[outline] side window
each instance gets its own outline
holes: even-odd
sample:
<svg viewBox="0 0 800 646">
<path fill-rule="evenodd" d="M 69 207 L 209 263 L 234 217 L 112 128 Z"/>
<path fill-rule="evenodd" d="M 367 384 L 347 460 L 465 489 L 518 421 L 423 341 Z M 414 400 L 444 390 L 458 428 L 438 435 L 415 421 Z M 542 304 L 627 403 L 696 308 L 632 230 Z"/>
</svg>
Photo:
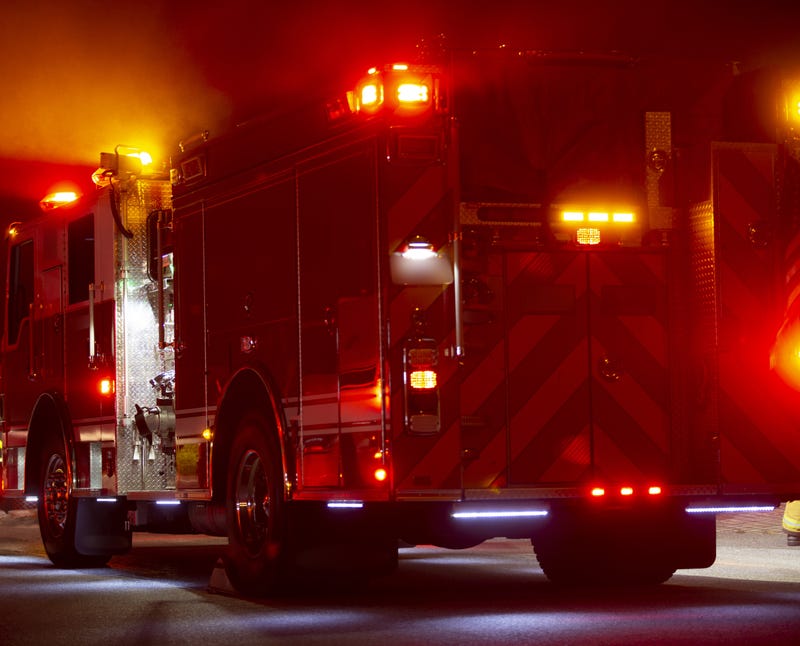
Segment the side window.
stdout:
<svg viewBox="0 0 800 646">
<path fill-rule="evenodd" d="M 9 261 L 9 281 L 8 314 L 8 340 L 9 346 L 17 343 L 22 321 L 29 315 L 30 307 L 33 301 L 34 291 L 33 252 L 34 245 L 31 239 L 11 247 Z"/>
<path fill-rule="evenodd" d="M 95 271 L 94 256 L 94 214 L 88 214 L 68 224 L 67 234 L 68 256 L 68 303 L 72 304 L 89 300 L 89 285 L 94 282 Z"/>
</svg>

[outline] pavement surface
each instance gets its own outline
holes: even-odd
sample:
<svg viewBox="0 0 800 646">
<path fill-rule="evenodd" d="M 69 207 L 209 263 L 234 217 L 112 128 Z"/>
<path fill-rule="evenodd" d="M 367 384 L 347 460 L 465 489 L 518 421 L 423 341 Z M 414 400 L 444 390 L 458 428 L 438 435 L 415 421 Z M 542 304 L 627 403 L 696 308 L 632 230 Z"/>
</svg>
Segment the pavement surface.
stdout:
<svg viewBox="0 0 800 646">
<path fill-rule="evenodd" d="M 772 512 L 725 513 L 717 515 L 717 531 L 724 533 L 752 533 L 785 535 L 781 524 L 785 505 L 781 505 Z"/>
</svg>

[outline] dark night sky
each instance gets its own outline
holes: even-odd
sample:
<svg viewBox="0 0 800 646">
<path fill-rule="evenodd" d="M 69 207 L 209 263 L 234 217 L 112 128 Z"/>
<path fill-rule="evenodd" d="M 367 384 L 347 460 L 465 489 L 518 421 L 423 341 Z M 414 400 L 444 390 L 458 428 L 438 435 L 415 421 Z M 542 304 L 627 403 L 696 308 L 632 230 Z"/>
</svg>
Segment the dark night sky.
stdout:
<svg viewBox="0 0 800 646">
<path fill-rule="evenodd" d="M 354 0 L 117 0 L 2 0 L 0 7 L 0 75 L 4 89 L 0 109 L 0 222 L 27 217 L 38 199 L 62 178 L 85 184 L 101 150 L 112 150 L 116 144 L 140 145 L 168 155 L 180 139 L 206 127 L 214 131 L 258 112 L 290 105 L 302 95 L 348 87 L 372 64 L 410 58 L 419 40 L 443 32 L 451 45 L 459 47 L 491 47 L 503 44 L 522 49 L 602 51 L 614 50 L 632 54 L 675 54 L 743 61 L 751 66 L 794 58 L 800 37 L 800 3 L 771 0 L 757 2 L 664 0 L 607 2 L 580 0 L 400 0 L 393 2 Z"/>
</svg>

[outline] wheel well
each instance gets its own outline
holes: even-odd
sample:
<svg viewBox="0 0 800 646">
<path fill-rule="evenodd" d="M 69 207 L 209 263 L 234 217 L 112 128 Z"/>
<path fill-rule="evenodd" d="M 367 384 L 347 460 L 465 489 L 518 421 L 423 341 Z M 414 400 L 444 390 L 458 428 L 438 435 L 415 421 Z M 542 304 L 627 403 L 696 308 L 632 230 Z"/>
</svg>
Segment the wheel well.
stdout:
<svg viewBox="0 0 800 646">
<path fill-rule="evenodd" d="M 227 385 L 223 393 L 215 422 L 212 461 L 212 500 L 216 503 L 223 504 L 226 495 L 227 465 L 236 429 L 241 419 L 249 411 L 256 409 L 270 422 L 271 430 L 276 434 L 281 450 L 281 461 L 285 475 L 293 482 L 292 463 L 289 453 L 290 445 L 286 440 L 286 426 L 276 388 L 265 375 L 253 369 L 242 369 L 234 375 Z"/>
<path fill-rule="evenodd" d="M 46 438 L 52 433 L 60 433 L 66 443 L 67 455 L 71 457 L 70 462 L 72 462 L 72 448 L 66 430 L 70 428 L 69 418 L 65 403 L 58 395 L 46 393 L 39 397 L 34 407 L 28 427 L 25 462 L 25 495 L 39 495 L 39 471 L 42 460 L 42 453 Z"/>
</svg>

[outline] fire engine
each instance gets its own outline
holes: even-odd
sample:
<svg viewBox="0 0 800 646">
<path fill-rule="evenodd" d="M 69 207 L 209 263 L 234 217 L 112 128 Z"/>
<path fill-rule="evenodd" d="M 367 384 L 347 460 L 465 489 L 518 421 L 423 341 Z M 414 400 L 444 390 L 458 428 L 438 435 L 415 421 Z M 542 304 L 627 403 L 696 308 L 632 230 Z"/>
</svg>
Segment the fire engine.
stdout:
<svg viewBox="0 0 800 646">
<path fill-rule="evenodd" d="M 792 340 L 798 223 L 798 101 L 790 82 L 729 66 L 707 75 L 693 62 L 501 50 L 454 52 L 442 63 L 395 64 L 373 69 L 341 98 L 249 121 L 213 137 L 204 132 L 182 143 L 169 163 L 153 171 L 141 151 L 123 145 L 101 156 L 94 193 L 65 204 L 45 200 L 41 217 L 9 226 L 1 398 L 4 496 L 36 500 L 43 543 L 52 563 L 67 567 L 99 565 L 130 548 L 132 531 L 170 528 L 228 537 L 225 572 L 238 591 L 278 591 L 305 568 L 371 575 L 396 567 L 399 544 L 466 548 L 497 536 L 530 540 L 545 574 L 554 581 L 662 582 L 678 569 L 708 567 L 715 559 L 715 515 L 744 508 L 768 509 L 800 496 L 800 407 L 791 382 Z"/>
</svg>

